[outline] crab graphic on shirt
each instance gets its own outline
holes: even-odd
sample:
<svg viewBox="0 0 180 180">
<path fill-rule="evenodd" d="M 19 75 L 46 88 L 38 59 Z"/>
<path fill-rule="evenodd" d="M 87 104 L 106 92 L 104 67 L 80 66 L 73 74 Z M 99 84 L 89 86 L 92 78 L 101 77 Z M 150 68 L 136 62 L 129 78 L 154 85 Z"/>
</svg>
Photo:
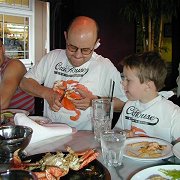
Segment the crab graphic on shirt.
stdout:
<svg viewBox="0 0 180 180">
<path fill-rule="evenodd" d="M 81 114 L 80 110 L 76 109 L 76 108 L 72 101 L 70 100 L 75 99 L 79 100 L 83 98 L 82 97 L 79 93 L 74 90 L 76 89 L 80 89 L 87 92 L 88 93 L 92 95 L 92 91 L 91 93 L 85 86 L 81 84 L 77 81 L 72 80 L 62 81 L 64 80 L 59 80 L 55 82 L 53 86 L 53 90 L 57 92 L 64 97 L 63 98 L 61 101 L 62 106 L 66 109 L 72 111 L 74 111 L 76 113 L 75 116 L 70 116 L 70 119 L 74 121 L 78 120 Z"/>
<path fill-rule="evenodd" d="M 131 130 L 134 134 L 135 136 L 148 137 L 148 136 L 144 130 L 135 126 L 133 126 L 132 125 Z"/>
</svg>

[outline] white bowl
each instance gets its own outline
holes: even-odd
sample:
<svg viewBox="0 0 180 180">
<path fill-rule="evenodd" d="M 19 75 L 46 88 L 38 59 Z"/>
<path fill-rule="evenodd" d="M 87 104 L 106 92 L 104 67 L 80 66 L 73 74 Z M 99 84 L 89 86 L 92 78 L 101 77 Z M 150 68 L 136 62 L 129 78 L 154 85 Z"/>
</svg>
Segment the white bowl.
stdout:
<svg viewBox="0 0 180 180">
<path fill-rule="evenodd" d="M 43 124 L 47 124 L 52 122 L 50 119 L 42 116 L 28 116 L 30 119 L 41 125 Z"/>
</svg>

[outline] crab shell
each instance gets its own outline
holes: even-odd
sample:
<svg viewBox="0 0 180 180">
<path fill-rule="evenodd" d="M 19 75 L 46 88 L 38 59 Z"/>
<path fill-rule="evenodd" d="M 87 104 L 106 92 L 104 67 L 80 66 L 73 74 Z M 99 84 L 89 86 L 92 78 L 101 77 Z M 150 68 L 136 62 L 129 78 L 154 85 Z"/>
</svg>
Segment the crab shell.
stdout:
<svg viewBox="0 0 180 180">
<path fill-rule="evenodd" d="M 61 102 L 62 106 L 66 109 L 72 111 L 74 111 L 76 113 L 75 116 L 70 116 L 70 119 L 74 121 L 78 120 L 81 114 L 80 110 L 76 109 L 76 108 L 72 101 L 70 100 L 75 99 L 82 99 L 81 95 L 77 92 L 76 93 L 75 89 L 80 89 L 89 93 L 89 94 L 93 94 L 83 85 L 81 83 L 80 85 L 78 81 L 70 80 L 65 81 L 61 80 L 54 82 L 53 90 L 59 93 L 59 94 L 63 96 L 64 92 L 65 94 Z"/>
</svg>

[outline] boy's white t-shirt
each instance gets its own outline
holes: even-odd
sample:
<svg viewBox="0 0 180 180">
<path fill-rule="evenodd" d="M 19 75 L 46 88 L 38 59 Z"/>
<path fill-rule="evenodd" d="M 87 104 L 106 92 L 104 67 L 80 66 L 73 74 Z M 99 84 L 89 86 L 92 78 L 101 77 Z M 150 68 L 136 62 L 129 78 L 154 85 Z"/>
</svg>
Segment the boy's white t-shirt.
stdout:
<svg viewBox="0 0 180 180">
<path fill-rule="evenodd" d="M 57 49 L 59 50 L 54 50 L 49 53 L 42 58 L 40 62 L 27 72 L 25 76 L 26 78 L 30 78 L 34 79 L 41 84 L 44 84 L 44 86 L 52 88 L 55 81 L 60 80 L 74 80 L 87 87 L 89 91 L 93 92 L 93 95 L 102 96 L 109 96 L 110 84 L 111 80 L 115 81 L 114 93 L 114 97 L 118 98 L 125 102 L 127 99 L 122 87 L 121 82 L 121 78 L 120 73 L 109 59 L 103 57 L 99 55 L 94 52 L 91 59 L 81 66 L 79 67 L 73 67 L 69 62 L 65 53 L 65 50 Z M 52 121 L 57 122 L 66 123 L 71 126 L 83 130 L 81 129 L 91 130 L 92 126 L 90 116 L 90 108 L 88 108 L 84 111 L 80 110 L 81 112 L 80 118 L 76 121 L 69 120 L 71 115 L 75 115 L 75 111 L 70 111 L 62 107 L 59 112 L 54 112 L 50 110 L 47 102 L 45 99 L 44 104 L 44 116 L 49 117 Z"/>
<path fill-rule="evenodd" d="M 135 130 L 135 134 L 139 136 L 147 136 L 159 138 L 163 139 L 169 142 L 171 142 L 175 140 L 180 137 L 180 107 L 174 104 L 174 103 L 160 95 L 148 103 L 144 104 L 139 101 L 128 101 L 125 105 L 118 121 L 115 127 L 117 128 L 126 129 L 131 129 Z"/>
</svg>

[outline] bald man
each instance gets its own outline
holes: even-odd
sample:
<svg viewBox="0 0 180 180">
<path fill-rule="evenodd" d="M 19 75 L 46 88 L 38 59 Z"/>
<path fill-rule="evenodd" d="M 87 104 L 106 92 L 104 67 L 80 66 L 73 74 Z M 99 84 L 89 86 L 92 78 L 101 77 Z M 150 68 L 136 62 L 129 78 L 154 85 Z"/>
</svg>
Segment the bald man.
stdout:
<svg viewBox="0 0 180 180">
<path fill-rule="evenodd" d="M 24 77 L 20 85 L 22 89 L 34 96 L 40 97 L 44 99 L 44 116 L 49 117 L 54 122 L 58 122 L 65 123 L 80 130 L 91 130 L 92 128 L 90 114 L 91 101 L 100 97 L 108 97 L 110 90 L 110 84 L 112 80 L 115 81 L 114 94 L 114 110 L 117 111 L 121 110 L 124 104 L 127 99 L 121 85 L 121 77 L 119 72 L 110 60 L 101 56 L 93 51 L 98 47 L 100 39 L 98 35 L 99 29 L 95 20 L 85 16 L 78 16 L 70 24 L 68 28 L 64 33 L 66 42 L 66 49 L 57 49 L 52 51 L 43 57 L 40 62 L 33 67 Z M 57 92 L 57 87 L 54 86 L 55 83 L 61 90 L 65 89 L 64 93 Z M 75 96 L 72 96 L 74 92 Z"/>
</svg>

